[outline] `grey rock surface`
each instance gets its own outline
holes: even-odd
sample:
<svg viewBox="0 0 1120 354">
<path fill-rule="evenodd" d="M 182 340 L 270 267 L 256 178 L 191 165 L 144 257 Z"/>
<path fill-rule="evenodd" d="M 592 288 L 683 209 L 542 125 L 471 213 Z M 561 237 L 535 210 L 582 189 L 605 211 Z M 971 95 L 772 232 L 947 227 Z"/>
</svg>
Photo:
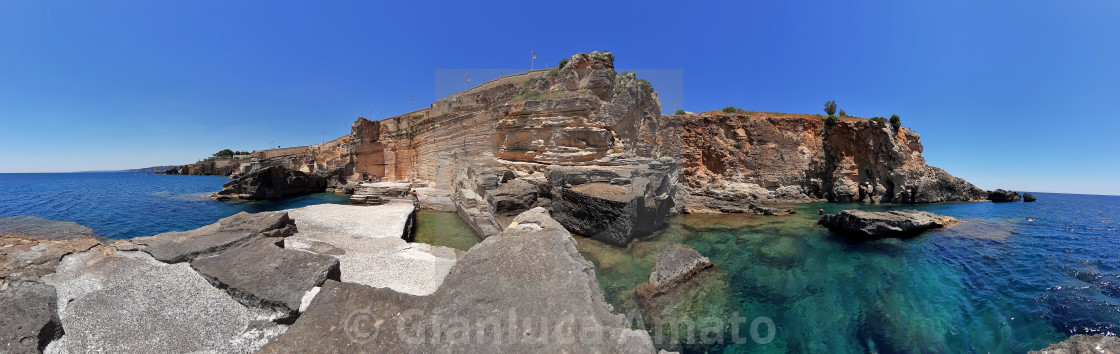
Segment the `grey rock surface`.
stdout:
<svg viewBox="0 0 1120 354">
<path fill-rule="evenodd" d="M 883 212 L 872 212 L 857 210 L 844 210 L 836 214 L 824 215 L 818 220 L 818 224 L 824 226 L 837 233 L 869 238 L 914 235 L 926 230 L 943 227 L 956 223 L 956 219 L 927 212 L 912 210 L 898 210 Z"/>
<path fill-rule="evenodd" d="M 330 184 L 342 185 L 342 181 L 338 181 L 340 171 L 332 174 L 326 172 L 310 174 L 286 168 L 283 166 L 273 165 L 230 177 L 235 178 L 224 185 L 222 190 L 214 194 L 214 198 L 220 200 L 265 200 L 323 192 Z"/>
<path fill-rule="evenodd" d="M 659 289 L 663 289 L 686 280 L 692 275 L 699 271 L 712 266 L 711 261 L 690 247 L 679 245 L 669 245 L 662 253 L 655 265 L 650 275 L 648 284 L 653 287 Z"/>
<path fill-rule="evenodd" d="M 0 237 L 0 290 L 5 283 L 26 282 L 37 282 L 43 276 L 54 273 L 60 259 L 67 254 L 85 251 L 102 244 L 93 238 L 81 238 L 65 240 L 31 239 L 19 237 Z"/>
<path fill-rule="evenodd" d="M 57 311 L 57 301 L 55 288 L 49 285 L 33 283 L 15 285 L 0 292 L 0 352 L 7 353 L 37 353 L 46 348 L 47 344 L 61 336 L 62 332 L 62 326 Z"/>
<path fill-rule="evenodd" d="M 1113 336 L 1108 336 L 1101 334 L 1092 335 L 1076 334 L 1061 342 L 1052 344 L 1038 351 L 1032 351 L 1029 353 L 1036 354 L 1098 354 L 1102 353 L 1113 354 L 1120 353 L 1120 338 Z"/>
<path fill-rule="evenodd" d="M 118 252 L 92 250 L 67 256 L 60 262 L 57 273 L 43 278 L 44 282 L 56 287 L 58 296 L 58 310 L 65 332 L 62 338 L 50 344 L 45 351 L 55 353 L 85 352 L 93 349 L 105 352 L 253 352 L 285 328 L 270 321 L 277 315 L 266 311 L 246 308 L 224 292 L 214 287 L 186 263 L 168 264 L 160 262 L 143 252 Z"/>
<path fill-rule="evenodd" d="M 275 243 L 281 240 L 274 238 L 259 238 L 246 244 L 229 249 L 213 256 L 197 259 L 191 262 L 191 266 L 219 289 L 223 289 L 244 305 L 258 307 L 292 315 L 298 311 L 303 295 L 312 288 L 320 285 L 327 279 L 339 280 L 339 260 L 330 256 L 278 247 Z"/>
<path fill-rule="evenodd" d="M 623 316 L 614 314 L 601 293 L 591 264 L 580 255 L 570 234 L 548 216 L 543 209 L 537 208 L 518 216 L 507 230 L 482 242 L 461 258 L 435 293 L 427 296 L 411 296 L 388 289 L 328 281 L 305 313 L 279 338 L 261 350 L 265 353 L 287 353 L 311 347 L 323 352 L 350 352 L 367 351 L 392 352 L 655 352 L 647 332 L 630 330 Z M 490 335 L 479 339 L 472 328 L 455 329 L 489 323 Z"/>
<path fill-rule="evenodd" d="M 267 212 L 252 214 L 242 212 L 220 220 L 216 223 L 192 230 L 180 232 L 170 232 L 148 237 L 133 238 L 131 242 L 160 261 L 171 263 L 189 261 L 217 253 L 229 248 L 237 246 L 259 237 L 282 237 L 290 235 L 296 231 L 295 225 L 286 212 Z"/>
<path fill-rule="evenodd" d="M 623 166 L 554 166 L 549 169 L 548 180 L 552 194 L 552 209 L 554 218 L 573 233 L 615 245 L 625 245 L 635 237 L 648 235 L 661 226 L 674 207 L 674 203 L 671 197 L 677 185 L 676 180 L 675 163 L 668 159 L 648 160 L 643 164 Z"/>
<path fill-rule="evenodd" d="M 487 194 L 487 200 L 494 208 L 494 212 L 498 214 L 515 215 L 530 209 L 534 206 L 539 195 L 538 186 L 523 179 L 517 178 L 502 184 Z"/>
</svg>

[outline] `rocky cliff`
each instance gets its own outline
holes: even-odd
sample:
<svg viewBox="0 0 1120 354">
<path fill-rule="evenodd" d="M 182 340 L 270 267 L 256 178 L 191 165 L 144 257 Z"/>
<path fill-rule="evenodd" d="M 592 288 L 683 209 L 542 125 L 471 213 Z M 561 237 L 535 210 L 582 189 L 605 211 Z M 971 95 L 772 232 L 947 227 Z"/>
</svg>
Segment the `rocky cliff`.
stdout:
<svg viewBox="0 0 1120 354">
<path fill-rule="evenodd" d="M 850 118 L 831 124 L 816 115 L 794 115 L 751 112 L 740 114 L 710 113 L 700 114 L 668 115 L 661 117 L 662 136 L 681 166 L 681 180 L 687 195 L 684 199 L 687 212 L 745 212 L 750 201 L 789 203 L 822 200 L 837 202 L 908 203 L 984 200 L 987 194 L 973 185 L 925 163 L 918 134 L 905 128 L 896 131 L 886 122 Z"/>
</svg>

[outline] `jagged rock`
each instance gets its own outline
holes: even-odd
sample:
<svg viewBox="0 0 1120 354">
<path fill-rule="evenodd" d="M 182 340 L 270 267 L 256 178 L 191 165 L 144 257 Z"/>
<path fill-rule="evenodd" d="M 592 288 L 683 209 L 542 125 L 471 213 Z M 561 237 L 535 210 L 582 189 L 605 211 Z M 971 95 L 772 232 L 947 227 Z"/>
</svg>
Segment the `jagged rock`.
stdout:
<svg viewBox="0 0 1120 354">
<path fill-rule="evenodd" d="M 426 210 L 430 210 L 442 212 L 455 212 L 455 204 L 451 197 L 452 192 L 450 190 L 430 187 L 423 187 L 419 188 L 415 188 L 421 209 Z"/>
<path fill-rule="evenodd" d="M 266 311 L 246 308 L 224 292 L 214 287 L 186 263 L 165 264 L 142 252 L 112 252 L 104 250 L 92 250 L 66 256 L 59 264 L 57 273 L 44 277 L 44 282 L 55 287 L 58 295 L 58 311 L 65 334 L 49 345 L 47 351 L 57 353 L 86 352 L 92 349 L 107 352 L 219 352 L 250 353 L 284 330 L 282 326 L 270 321 L 275 315 Z"/>
<path fill-rule="evenodd" d="M 578 253 L 573 237 L 540 208 L 536 208 L 516 217 L 515 224 L 495 237 L 488 238 L 460 258 L 440 288 L 429 296 L 411 296 L 383 288 L 373 288 L 363 285 L 328 281 L 303 315 L 279 338 L 261 350 L 265 353 L 281 353 L 306 350 L 309 343 L 314 343 L 316 351 L 331 352 L 375 351 L 382 352 L 632 352 L 653 353 L 654 349 L 647 333 L 630 329 L 623 316 L 611 313 L 612 309 L 604 300 L 595 277 L 593 266 Z M 459 324 L 470 327 L 491 322 L 499 328 L 488 326 L 501 340 L 477 337 L 474 330 L 457 331 Z M 555 329 L 560 324 L 572 330 Z M 599 333 L 594 336 L 580 334 L 585 333 Z"/>
<path fill-rule="evenodd" d="M 988 192 L 988 200 L 999 203 L 1000 202 L 1014 202 L 1019 201 L 1023 198 L 1017 192 L 1013 191 L 1000 189 L 996 189 L 996 190 Z"/>
<path fill-rule="evenodd" d="M 750 203 L 748 206 L 749 213 L 757 215 L 779 216 L 790 215 L 797 213 L 794 210 L 789 208 L 785 209 L 781 209 L 770 207 L 758 205 L 754 203 Z"/>
<path fill-rule="evenodd" d="M 636 289 L 637 296 L 645 300 L 665 292 L 686 281 L 696 274 L 712 266 L 711 261 L 690 247 L 679 245 L 670 245 L 663 250 L 649 277 L 649 282 L 641 285 Z"/>
<path fill-rule="evenodd" d="M 939 228 L 956 223 L 956 219 L 927 212 L 914 210 L 900 210 L 881 212 L 870 212 L 858 210 L 844 210 L 839 213 L 830 215 L 824 215 L 818 220 L 818 224 L 824 226 L 837 233 L 869 238 L 913 235 L 929 229 Z"/>
<path fill-rule="evenodd" d="M 0 287 L 3 283 L 28 282 L 37 282 L 43 276 L 54 273 L 60 259 L 68 254 L 86 251 L 101 244 L 98 240 L 90 238 L 79 238 L 66 240 L 44 239 L 34 239 L 18 237 L 0 237 Z"/>
<path fill-rule="evenodd" d="M 169 263 L 175 263 L 187 261 L 217 253 L 229 248 L 246 243 L 257 237 L 284 237 L 293 234 L 296 230 L 295 225 L 286 212 L 268 212 L 252 214 L 243 212 L 224 218 L 213 224 L 197 229 L 181 232 L 169 232 L 147 237 L 134 238 L 130 241 L 141 250 L 150 254 L 158 260 Z"/>
<path fill-rule="evenodd" d="M 555 166 L 549 169 L 548 180 L 552 194 L 551 203 L 555 219 L 574 233 L 615 245 L 625 245 L 635 237 L 648 235 L 662 225 L 665 217 L 669 215 L 674 205 L 671 195 L 675 187 L 675 164 L 670 160 L 663 159 L 642 165 L 600 167 L 582 166 Z"/>
<path fill-rule="evenodd" d="M 512 214 L 515 215 L 530 209 L 535 206 L 536 201 L 539 195 L 538 186 L 523 179 L 513 179 L 488 192 L 486 196 L 487 200 L 494 208 L 494 213 L 506 215 Z"/>
<path fill-rule="evenodd" d="M 1026 202 L 1033 202 L 1037 201 L 1037 198 L 1030 193 L 1024 193 L 1022 196 L 1023 201 Z"/>
<path fill-rule="evenodd" d="M 312 288 L 321 285 L 327 279 L 339 280 L 339 260 L 330 256 L 278 247 L 275 243 L 282 240 L 274 238 L 258 238 L 243 245 L 231 248 L 213 256 L 197 259 L 191 262 L 191 266 L 219 289 L 223 289 L 244 305 L 258 307 L 292 315 L 298 311 L 303 295 Z"/>
<path fill-rule="evenodd" d="M 1076 334 L 1064 341 L 1052 344 L 1040 350 L 1034 351 L 1030 351 L 1031 354 L 1077 354 L 1120 353 L 1120 338 L 1101 334 L 1092 335 Z"/>
<path fill-rule="evenodd" d="M 9 353 L 38 353 L 43 351 L 49 343 L 62 335 L 62 325 L 57 312 L 57 299 L 55 287 L 48 285 L 34 283 L 15 285 L 5 290 L 0 290 L 0 352 Z"/>
<path fill-rule="evenodd" d="M 468 161 L 456 168 L 457 172 L 453 180 L 453 191 L 451 198 L 456 206 L 456 212 L 479 237 L 484 238 L 495 235 L 502 231 L 502 227 L 495 218 L 494 208 L 485 196 L 489 190 L 497 189 L 509 171 L 499 166 L 494 159 L 479 158 Z"/>
<path fill-rule="evenodd" d="M 327 176 L 316 174 L 310 174 L 299 171 L 288 169 L 282 166 L 269 166 L 250 172 L 241 174 L 235 179 L 223 185 L 223 189 L 215 194 L 214 198 L 220 200 L 254 200 L 277 199 L 285 197 L 324 192 L 329 184 Z"/>
</svg>

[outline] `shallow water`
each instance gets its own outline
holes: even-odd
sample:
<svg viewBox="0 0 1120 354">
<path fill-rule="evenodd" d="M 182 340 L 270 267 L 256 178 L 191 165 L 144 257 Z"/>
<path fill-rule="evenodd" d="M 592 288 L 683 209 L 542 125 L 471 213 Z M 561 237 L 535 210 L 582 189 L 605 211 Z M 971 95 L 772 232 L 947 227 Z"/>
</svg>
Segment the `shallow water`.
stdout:
<svg viewBox="0 0 1120 354">
<path fill-rule="evenodd" d="M 454 213 L 421 210 L 417 212 L 417 226 L 413 241 L 428 244 L 453 248 L 466 251 L 481 241 L 469 227 Z"/>
<path fill-rule="evenodd" d="M 219 219 L 242 211 L 253 212 L 280 210 L 324 203 L 348 204 L 347 196 L 323 193 L 274 201 L 239 202 L 222 202 L 209 199 L 209 195 L 220 190 L 228 178 L 212 176 L 188 176 L 154 175 L 118 172 L 108 173 L 0 174 L 0 217 L 13 216 L 35 216 L 48 219 L 73 222 L 91 228 L 97 235 L 110 238 L 127 238 L 152 235 L 163 232 L 189 230 L 213 223 Z"/>
<path fill-rule="evenodd" d="M 633 307 L 633 287 L 645 282 L 662 249 L 670 243 L 685 243 L 711 259 L 728 281 L 735 310 L 748 320 L 761 316 L 772 319 L 776 327 L 774 340 L 764 345 L 755 343 L 696 345 L 687 350 L 770 352 L 1022 352 L 1039 349 L 1076 333 L 1120 333 L 1120 203 L 1120 197 L 1036 193 L 1038 203 L 956 203 L 910 206 L 884 206 L 853 204 L 809 204 L 795 206 L 799 213 L 793 216 L 693 215 L 675 217 L 661 230 L 623 250 L 580 238 L 580 251 L 594 263 L 606 299 L 623 314 Z M 870 210 L 919 209 L 963 219 L 962 225 L 905 239 L 853 242 L 815 225 L 817 207 L 831 213 L 850 208 Z"/>
</svg>

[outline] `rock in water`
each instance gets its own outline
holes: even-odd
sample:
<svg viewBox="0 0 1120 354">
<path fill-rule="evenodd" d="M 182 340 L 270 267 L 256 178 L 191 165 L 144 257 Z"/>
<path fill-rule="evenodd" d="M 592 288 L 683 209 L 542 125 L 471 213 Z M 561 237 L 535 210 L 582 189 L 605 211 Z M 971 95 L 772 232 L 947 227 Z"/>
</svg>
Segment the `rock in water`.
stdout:
<svg viewBox="0 0 1120 354">
<path fill-rule="evenodd" d="M 234 179 L 224 185 L 222 190 L 215 194 L 214 198 L 220 200 L 254 200 L 277 199 L 285 197 L 317 193 L 325 191 L 328 185 L 328 177 L 320 174 L 309 174 L 299 171 L 288 169 L 281 166 L 270 166 L 247 173 L 239 175 Z"/>
<path fill-rule="evenodd" d="M 1024 202 L 1034 202 L 1037 200 L 1035 196 L 1034 196 L 1030 193 L 1024 193 L 1022 197 Z"/>
<path fill-rule="evenodd" d="M 1018 192 L 1000 189 L 996 189 L 996 190 L 988 192 L 988 199 L 994 202 L 1011 202 L 1020 201 L 1021 197 Z"/>
<path fill-rule="evenodd" d="M 637 293 L 640 297 L 649 298 L 665 292 L 686 281 L 694 275 L 712 266 L 710 260 L 689 247 L 681 245 L 670 245 L 663 251 L 649 277 L 649 283 L 638 286 Z"/>
<path fill-rule="evenodd" d="M 571 235 L 540 207 L 518 215 L 509 228 L 475 246 L 455 264 L 440 287 L 429 296 L 413 296 L 383 288 L 374 288 L 357 284 L 328 281 L 307 309 L 285 334 L 261 350 L 265 353 L 303 352 L 310 347 L 319 352 L 628 352 L 654 353 L 653 345 L 647 333 L 630 329 L 623 316 L 612 313 L 612 307 L 605 302 L 595 277 L 593 265 L 581 256 Z"/>
<path fill-rule="evenodd" d="M 676 186 L 675 175 L 676 163 L 665 158 L 634 167 L 608 166 L 555 166 L 549 169 L 548 180 L 552 193 L 552 209 L 556 220 L 574 233 L 607 243 L 622 246 L 628 244 L 633 238 L 650 234 L 662 225 L 674 206 L 671 196 Z"/>
<path fill-rule="evenodd" d="M 912 210 L 901 210 L 882 212 L 870 212 L 858 210 L 844 210 L 837 214 L 822 216 L 817 223 L 837 233 L 852 235 L 868 238 L 891 237 L 914 235 L 926 230 L 943 227 L 958 222 L 954 218 L 935 214 L 928 212 Z"/>
<path fill-rule="evenodd" d="M 1031 351 L 1030 354 L 1056 354 L 1107 353 L 1120 353 L 1120 338 L 1113 336 L 1108 336 L 1101 334 L 1092 335 L 1076 334 L 1061 342 L 1052 344 L 1038 351 Z"/>
<path fill-rule="evenodd" d="M 57 305 L 56 290 L 53 286 L 41 284 L 19 284 L 0 292 L 0 352 L 9 353 L 37 353 L 43 351 L 49 343 L 62 335 L 62 326 L 57 312 Z"/>
</svg>

